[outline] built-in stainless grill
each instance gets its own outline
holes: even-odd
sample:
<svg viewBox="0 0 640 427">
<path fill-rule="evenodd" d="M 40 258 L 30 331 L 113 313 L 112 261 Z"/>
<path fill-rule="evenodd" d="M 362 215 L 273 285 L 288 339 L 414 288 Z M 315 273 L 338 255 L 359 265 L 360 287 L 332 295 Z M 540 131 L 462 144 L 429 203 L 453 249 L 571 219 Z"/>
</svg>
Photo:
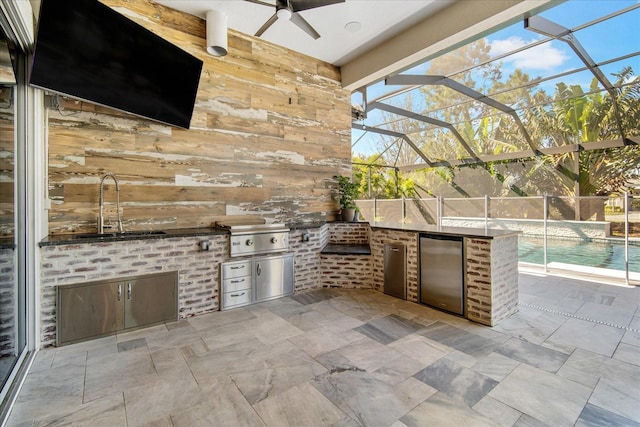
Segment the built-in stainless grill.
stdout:
<svg viewBox="0 0 640 427">
<path fill-rule="evenodd" d="M 289 250 L 289 229 L 283 224 L 267 224 L 263 222 L 254 221 L 250 223 L 244 222 L 229 222 L 217 223 L 217 226 L 229 230 L 230 234 L 230 251 L 229 256 L 232 257 L 285 252 Z"/>
<path fill-rule="evenodd" d="M 289 228 L 282 224 L 266 224 L 263 220 L 250 222 L 245 219 L 234 220 L 215 224 L 219 227 L 229 230 L 230 234 L 229 257 L 252 256 L 247 258 L 221 263 L 221 309 L 225 310 L 272 299 L 292 294 L 294 287 L 294 265 L 293 254 L 280 254 L 264 256 L 253 256 L 285 252 L 289 251 Z"/>
</svg>

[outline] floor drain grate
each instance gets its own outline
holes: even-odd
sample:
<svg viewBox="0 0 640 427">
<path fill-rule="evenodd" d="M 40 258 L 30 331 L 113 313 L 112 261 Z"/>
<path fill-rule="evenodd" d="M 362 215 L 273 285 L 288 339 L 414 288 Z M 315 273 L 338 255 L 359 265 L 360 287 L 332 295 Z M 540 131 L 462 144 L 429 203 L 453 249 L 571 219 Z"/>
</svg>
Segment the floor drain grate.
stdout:
<svg viewBox="0 0 640 427">
<path fill-rule="evenodd" d="M 518 305 L 525 307 L 534 309 L 550 313 L 563 315 L 564 316 L 594 323 L 612 327 L 638 333 L 640 333 L 640 330 L 635 328 L 627 327 L 611 323 L 588 318 L 586 317 L 564 312 L 530 304 L 525 304 L 521 303 Z"/>
</svg>

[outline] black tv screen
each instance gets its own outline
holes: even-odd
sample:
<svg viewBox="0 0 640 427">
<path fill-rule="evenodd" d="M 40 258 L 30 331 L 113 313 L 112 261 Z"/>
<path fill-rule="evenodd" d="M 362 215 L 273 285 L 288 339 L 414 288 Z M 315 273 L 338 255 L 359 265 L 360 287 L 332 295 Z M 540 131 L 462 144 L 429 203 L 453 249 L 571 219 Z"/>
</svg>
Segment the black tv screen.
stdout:
<svg viewBox="0 0 640 427">
<path fill-rule="evenodd" d="M 202 67 L 202 61 L 96 0 L 42 0 L 37 35 L 29 83 L 37 87 L 82 100 L 106 106 L 179 127 L 189 128 L 192 115 Z"/>
</svg>

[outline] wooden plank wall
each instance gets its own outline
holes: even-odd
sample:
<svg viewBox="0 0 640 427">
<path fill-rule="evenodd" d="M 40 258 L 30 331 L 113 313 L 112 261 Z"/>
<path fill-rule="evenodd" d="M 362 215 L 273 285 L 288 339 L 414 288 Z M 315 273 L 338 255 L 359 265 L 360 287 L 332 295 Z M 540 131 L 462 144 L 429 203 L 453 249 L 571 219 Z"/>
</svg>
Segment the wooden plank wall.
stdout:
<svg viewBox="0 0 640 427">
<path fill-rule="evenodd" d="M 14 134 L 13 91 L 11 86 L 0 86 L 0 237 L 9 237 L 14 235 L 15 228 L 14 223 L 14 165 L 15 161 L 14 150 Z"/>
<path fill-rule="evenodd" d="M 147 0 L 101 0 L 106 4 L 204 61 L 195 109 L 189 130 L 171 127 L 87 103 L 60 97 L 62 110 L 48 109 L 49 190 L 52 206 L 49 215 L 50 233 L 91 232 L 96 230 L 100 177 L 107 172 L 114 172 L 120 179 L 122 213 L 126 229 L 163 229 L 207 226 L 230 215 L 259 215 L 283 221 L 293 221 L 333 219 L 338 207 L 331 195 L 334 174 L 350 174 L 350 93 L 341 88 L 339 68 L 229 29 L 229 54 L 222 58 L 213 57 L 205 51 L 205 24 L 202 19 L 164 7 Z M 114 187 L 109 180 L 105 193 L 108 214 L 115 218 L 115 210 L 110 202 L 115 200 Z"/>
</svg>

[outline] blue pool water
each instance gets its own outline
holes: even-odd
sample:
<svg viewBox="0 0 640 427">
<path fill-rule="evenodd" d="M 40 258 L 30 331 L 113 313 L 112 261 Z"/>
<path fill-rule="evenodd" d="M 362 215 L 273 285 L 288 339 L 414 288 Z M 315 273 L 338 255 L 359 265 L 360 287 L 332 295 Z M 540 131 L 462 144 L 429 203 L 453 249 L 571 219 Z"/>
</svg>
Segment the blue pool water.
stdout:
<svg viewBox="0 0 640 427">
<path fill-rule="evenodd" d="M 547 238 L 547 263 L 553 262 L 619 270 L 625 271 L 625 247 L 624 242 L 619 243 L 598 241 L 589 241 L 574 239 L 570 240 Z M 520 235 L 519 240 L 519 261 L 538 264 L 544 264 L 543 238 Z M 629 272 L 640 272 L 640 245 L 629 244 Z"/>
</svg>

